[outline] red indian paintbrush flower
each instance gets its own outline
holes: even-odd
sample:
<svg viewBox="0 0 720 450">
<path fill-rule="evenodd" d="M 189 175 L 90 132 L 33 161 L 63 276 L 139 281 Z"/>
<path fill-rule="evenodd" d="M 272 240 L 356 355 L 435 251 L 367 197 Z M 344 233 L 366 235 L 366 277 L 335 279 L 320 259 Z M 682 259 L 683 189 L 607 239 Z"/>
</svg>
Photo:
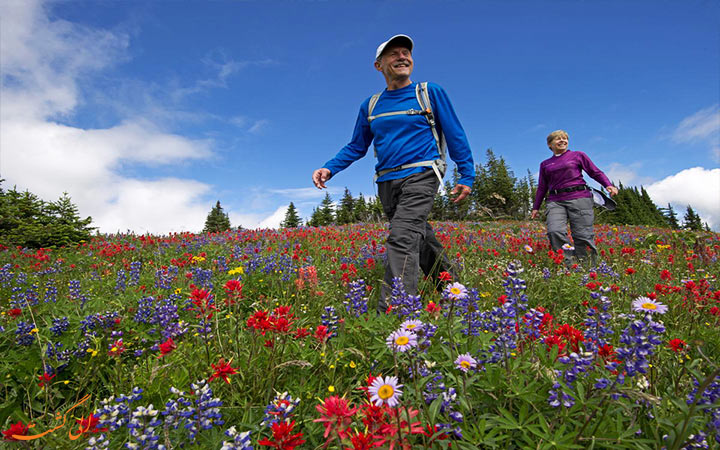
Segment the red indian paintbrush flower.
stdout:
<svg viewBox="0 0 720 450">
<path fill-rule="evenodd" d="M 668 347 L 673 351 L 676 353 L 682 352 L 685 348 L 687 344 L 684 340 L 676 338 L 677 339 L 673 339 L 668 342 Z"/>
<path fill-rule="evenodd" d="M 337 396 L 331 396 L 322 401 L 322 403 L 316 406 L 316 410 L 320 413 L 322 417 L 312 421 L 323 423 L 325 430 L 323 437 L 327 438 L 332 430 L 340 440 L 348 436 L 349 427 L 352 422 L 352 418 L 357 411 L 356 407 L 351 408 L 347 400 Z"/>
<path fill-rule="evenodd" d="M 76 420 L 82 433 L 86 433 L 87 432 L 91 433 L 108 432 L 108 427 L 98 428 L 99 418 L 95 416 L 91 413 L 86 419 L 84 416 Z"/>
<path fill-rule="evenodd" d="M 27 432 L 29 427 L 25 425 L 19 421 L 16 423 L 11 425 L 9 429 L 1 431 L 5 440 L 12 441 L 19 441 L 19 439 L 14 438 L 13 435 L 23 436 L 27 435 Z"/>
<path fill-rule="evenodd" d="M 301 432 L 295 434 L 291 434 L 295 425 L 295 420 L 290 423 L 283 421 L 279 421 L 272 424 L 272 440 L 265 438 L 258 441 L 258 444 L 275 448 L 282 450 L 293 450 L 298 446 L 306 442 L 306 441 L 302 439 L 303 433 Z"/>
<path fill-rule="evenodd" d="M 57 374 L 50 375 L 46 372 L 42 375 L 38 376 L 38 382 L 39 380 L 38 386 L 42 388 L 45 386 L 46 382 L 47 382 L 53 379 L 56 375 Z"/>
<path fill-rule="evenodd" d="M 224 361 L 224 358 L 220 358 L 217 365 L 211 364 L 212 368 L 216 371 L 209 377 L 208 382 L 209 382 L 215 379 L 222 378 L 226 383 L 230 383 L 228 376 L 233 374 L 237 374 L 236 368 L 231 367 L 231 361 L 227 362 Z"/>
<path fill-rule="evenodd" d="M 159 348 L 161 352 L 160 358 L 164 357 L 164 356 L 173 351 L 177 347 L 172 338 L 168 338 L 167 340 L 159 345 Z"/>
</svg>

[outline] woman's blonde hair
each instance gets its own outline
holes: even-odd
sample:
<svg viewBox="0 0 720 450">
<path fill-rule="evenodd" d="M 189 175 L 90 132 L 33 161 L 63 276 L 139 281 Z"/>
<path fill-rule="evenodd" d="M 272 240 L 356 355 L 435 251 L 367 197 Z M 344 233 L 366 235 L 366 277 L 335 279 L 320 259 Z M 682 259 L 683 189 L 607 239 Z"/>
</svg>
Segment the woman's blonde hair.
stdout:
<svg viewBox="0 0 720 450">
<path fill-rule="evenodd" d="M 547 141 L 548 147 L 552 141 L 557 137 L 561 136 L 567 138 L 565 139 L 569 139 L 569 136 L 567 132 L 563 130 L 557 130 L 550 133 L 547 137 Z"/>
</svg>

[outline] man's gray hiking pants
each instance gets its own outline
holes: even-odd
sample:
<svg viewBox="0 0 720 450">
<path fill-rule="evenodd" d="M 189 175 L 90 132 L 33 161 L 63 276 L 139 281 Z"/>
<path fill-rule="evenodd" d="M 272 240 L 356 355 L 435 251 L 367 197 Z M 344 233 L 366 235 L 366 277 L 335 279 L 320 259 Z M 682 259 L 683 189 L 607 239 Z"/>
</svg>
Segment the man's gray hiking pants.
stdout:
<svg viewBox="0 0 720 450">
<path fill-rule="evenodd" d="M 589 197 L 563 201 L 547 202 L 547 233 L 552 249 L 556 251 L 566 244 L 570 244 L 567 232 L 567 225 L 569 220 L 575 250 L 564 250 L 567 262 L 573 255 L 580 260 L 587 258 L 589 247 L 591 255 L 591 260 L 594 264 L 597 252 L 594 242 L 594 233 L 593 224 L 594 220 L 593 199 Z"/>
<path fill-rule="evenodd" d="M 427 275 L 436 279 L 441 270 L 451 272 L 451 265 L 444 254 L 442 246 L 435 237 L 434 232 L 427 219 L 431 210 L 439 181 L 432 169 L 420 173 L 416 173 L 402 179 L 392 180 L 378 183 L 378 194 L 389 222 L 389 235 L 386 243 L 387 261 L 385 274 L 378 305 L 378 312 L 386 312 L 392 291 L 392 278 L 401 277 L 407 294 L 415 295 L 418 293 L 418 281 L 420 268 Z"/>
</svg>

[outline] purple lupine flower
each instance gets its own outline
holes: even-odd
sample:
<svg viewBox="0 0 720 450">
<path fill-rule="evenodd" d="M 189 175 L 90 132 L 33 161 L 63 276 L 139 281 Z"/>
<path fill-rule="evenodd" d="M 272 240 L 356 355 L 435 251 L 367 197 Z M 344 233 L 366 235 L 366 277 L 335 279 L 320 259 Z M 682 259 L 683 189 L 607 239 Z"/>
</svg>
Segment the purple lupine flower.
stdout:
<svg viewBox="0 0 720 450">
<path fill-rule="evenodd" d="M 266 406 L 264 419 L 261 423 L 261 426 L 271 427 L 273 423 L 284 421 L 289 421 L 294 410 L 300 402 L 299 398 L 294 399 L 293 397 L 286 392 L 278 393 L 272 401 Z"/>
<path fill-rule="evenodd" d="M 49 328 L 54 337 L 60 337 L 68 329 L 69 325 L 68 318 L 66 316 L 59 318 L 53 318 L 53 325 Z"/>
<path fill-rule="evenodd" d="M 368 308 L 367 304 L 368 298 L 364 296 L 366 292 L 366 285 L 364 279 L 359 279 L 349 283 L 350 291 L 345 297 L 347 299 L 345 302 L 347 312 L 353 312 L 356 317 L 360 317 L 360 315 L 367 313 Z"/>
<path fill-rule="evenodd" d="M 415 318 L 419 317 L 423 309 L 423 305 L 419 295 L 410 295 L 405 290 L 404 284 L 399 276 L 392 279 L 391 294 L 388 304 L 392 307 L 391 311 L 399 317 L 406 317 Z"/>
</svg>

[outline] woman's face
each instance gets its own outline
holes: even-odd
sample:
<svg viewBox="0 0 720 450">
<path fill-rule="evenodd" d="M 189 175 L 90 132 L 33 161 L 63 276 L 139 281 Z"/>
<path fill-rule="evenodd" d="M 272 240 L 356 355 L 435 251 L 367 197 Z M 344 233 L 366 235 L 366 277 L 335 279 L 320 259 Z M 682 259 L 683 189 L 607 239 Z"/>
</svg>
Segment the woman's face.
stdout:
<svg viewBox="0 0 720 450">
<path fill-rule="evenodd" d="M 549 146 L 555 155 L 559 155 L 567 151 L 568 145 L 568 138 L 564 136 L 556 136 L 551 142 Z"/>
</svg>

